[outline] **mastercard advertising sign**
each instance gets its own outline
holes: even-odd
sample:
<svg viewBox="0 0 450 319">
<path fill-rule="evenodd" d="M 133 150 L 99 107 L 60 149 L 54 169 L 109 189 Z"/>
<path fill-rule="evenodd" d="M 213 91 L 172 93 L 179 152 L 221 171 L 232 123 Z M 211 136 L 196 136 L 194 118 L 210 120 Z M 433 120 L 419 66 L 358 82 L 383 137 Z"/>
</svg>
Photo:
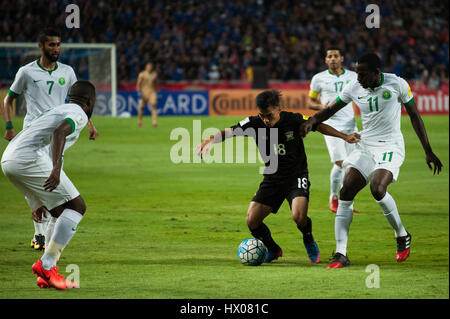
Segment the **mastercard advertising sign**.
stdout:
<svg viewBox="0 0 450 319">
<path fill-rule="evenodd" d="M 258 113 L 256 106 L 256 96 L 265 90 L 209 90 L 209 114 L 212 116 L 242 116 L 257 115 Z M 308 94 L 308 90 L 281 90 L 281 110 L 299 113 L 306 115 L 311 115 L 316 112 L 307 108 Z"/>
</svg>

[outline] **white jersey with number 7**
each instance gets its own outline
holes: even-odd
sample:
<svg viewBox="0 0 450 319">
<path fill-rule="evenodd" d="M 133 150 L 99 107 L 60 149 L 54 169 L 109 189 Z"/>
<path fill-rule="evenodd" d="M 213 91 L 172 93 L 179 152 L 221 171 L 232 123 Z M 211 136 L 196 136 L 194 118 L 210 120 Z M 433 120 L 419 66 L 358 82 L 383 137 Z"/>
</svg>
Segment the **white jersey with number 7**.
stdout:
<svg viewBox="0 0 450 319">
<path fill-rule="evenodd" d="M 8 92 L 8 94 L 14 98 L 24 93 L 27 111 L 24 121 L 23 128 L 27 127 L 31 121 L 43 112 L 56 106 L 64 104 L 70 87 L 77 81 L 74 70 L 68 65 L 58 62 L 53 70 L 45 70 L 39 63 L 38 59 L 18 69 L 15 79 Z"/>
</svg>

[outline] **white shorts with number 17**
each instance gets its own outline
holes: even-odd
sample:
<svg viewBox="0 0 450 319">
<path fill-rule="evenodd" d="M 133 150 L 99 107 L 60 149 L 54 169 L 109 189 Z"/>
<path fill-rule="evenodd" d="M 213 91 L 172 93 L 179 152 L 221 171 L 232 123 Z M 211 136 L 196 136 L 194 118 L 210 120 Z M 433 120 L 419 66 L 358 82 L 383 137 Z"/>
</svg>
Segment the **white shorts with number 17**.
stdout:
<svg viewBox="0 0 450 319">
<path fill-rule="evenodd" d="M 343 163 L 343 167 L 352 167 L 358 170 L 368 182 L 370 180 L 375 170 L 382 169 L 390 171 L 393 176 L 393 182 L 397 181 L 400 168 L 405 158 L 405 149 L 403 140 L 397 140 L 394 142 L 386 142 L 384 143 L 380 142 L 377 146 L 367 145 L 363 143 L 357 143 L 353 152 L 347 157 Z"/>
<path fill-rule="evenodd" d="M 324 135 L 325 140 L 330 157 L 331 161 L 331 162 L 335 163 L 336 162 L 345 160 L 350 153 L 355 149 L 355 145 L 353 144 L 348 143 L 344 140 L 340 138 L 331 136 Z M 346 134 L 349 134 L 353 132 L 350 132 Z"/>
</svg>

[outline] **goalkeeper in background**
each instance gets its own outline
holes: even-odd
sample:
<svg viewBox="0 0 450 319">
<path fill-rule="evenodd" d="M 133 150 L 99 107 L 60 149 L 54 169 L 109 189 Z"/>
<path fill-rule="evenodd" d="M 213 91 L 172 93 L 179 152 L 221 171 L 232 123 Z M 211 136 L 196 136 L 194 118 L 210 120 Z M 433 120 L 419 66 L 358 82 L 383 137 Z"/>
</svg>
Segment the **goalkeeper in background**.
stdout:
<svg viewBox="0 0 450 319">
<path fill-rule="evenodd" d="M 138 126 L 141 127 L 142 125 L 143 111 L 145 106 L 149 103 L 151 107 L 151 110 L 153 126 L 156 127 L 157 125 L 157 74 L 151 62 L 145 64 L 145 69 L 139 73 L 137 83 L 136 85 L 137 87 L 139 99 L 138 122 Z"/>
</svg>

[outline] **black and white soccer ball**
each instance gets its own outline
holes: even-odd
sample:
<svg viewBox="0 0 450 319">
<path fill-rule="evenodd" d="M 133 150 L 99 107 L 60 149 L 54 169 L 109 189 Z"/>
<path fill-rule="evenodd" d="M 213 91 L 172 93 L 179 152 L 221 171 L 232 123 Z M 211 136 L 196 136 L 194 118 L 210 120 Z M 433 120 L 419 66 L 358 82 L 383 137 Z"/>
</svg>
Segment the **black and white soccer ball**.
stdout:
<svg viewBox="0 0 450 319">
<path fill-rule="evenodd" d="M 248 238 L 243 241 L 239 246 L 237 254 L 240 261 L 243 265 L 257 266 L 263 263 L 267 253 L 267 250 L 264 244 L 259 240 L 255 238 Z"/>
</svg>

